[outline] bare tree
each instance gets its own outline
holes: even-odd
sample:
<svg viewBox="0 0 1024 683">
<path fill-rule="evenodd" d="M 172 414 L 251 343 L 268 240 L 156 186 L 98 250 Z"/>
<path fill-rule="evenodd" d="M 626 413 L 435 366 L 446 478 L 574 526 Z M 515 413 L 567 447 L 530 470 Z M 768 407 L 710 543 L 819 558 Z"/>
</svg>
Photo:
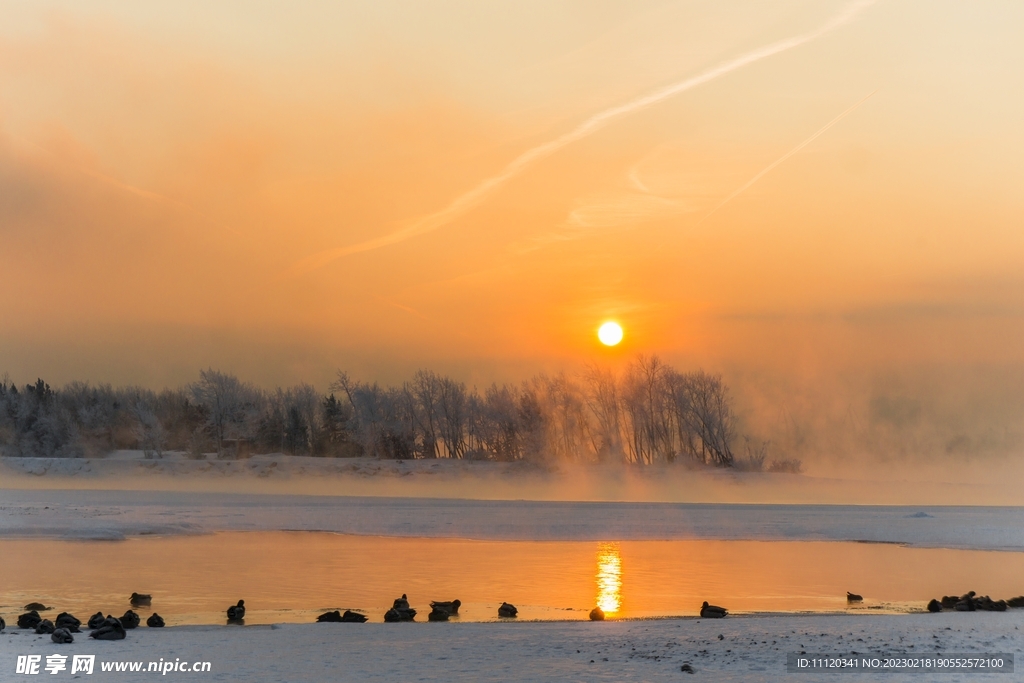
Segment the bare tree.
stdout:
<svg viewBox="0 0 1024 683">
<path fill-rule="evenodd" d="M 688 375 L 691 405 L 688 414 L 692 430 L 699 436 L 701 451 L 704 461 L 721 466 L 731 466 L 735 460 L 730 446 L 734 436 L 734 420 L 728 400 L 728 391 L 719 376 L 697 371 Z"/>
<path fill-rule="evenodd" d="M 545 421 L 546 433 L 546 451 L 554 458 L 577 461 L 590 459 L 591 452 L 590 447 L 591 443 L 590 426 L 585 403 L 581 391 L 577 385 L 566 377 L 565 373 L 560 373 L 554 377 L 540 376 L 534 383 L 537 394 L 541 399 L 543 411 L 548 416 Z"/>
<path fill-rule="evenodd" d="M 466 415 L 467 399 L 465 385 L 446 377 L 439 380 L 439 405 L 441 420 L 440 431 L 448 457 L 457 458 L 462 458 L 466 451 Z"/>
<path fill-rule="evenodd" d="M 511 461 L 519 459 L 523 456 L 523 446 L 519 412 L 520 408 L 520 398 L 517 390 L 507 385 L 492 384 L 486 391 L 483 399 L 479 404 L 479 412 L 472 424 L 473 432 L 480 443 L 480 449 L 489 456 L 502 461 Z"/>
<path fill-rule="evenodd" d="M 669 422 L 669 407 L 666 400 L 665 382 L 667 367 L 656 357 L 648 357 L 641 355 L 628 367 L 624 382 L 623 397 L 630 435 L 629 450 L 634 461 L 649 464 L 660 458 L 670 462 L 676 456 L 671 450 Z"/>
<path fill-rule="evenodd" d="M 143 450 L 146 457 L 160 457 L 164 449 L 166 431 L 152 408 L 154 401 L 151 392 L 140 393 L 129 402 L 129 409 L 135 421 L 134 430 L 139 447 Z"/>
<path fill-rule="evenodd" d="M 346 373 L 339 371 L 336 380 L 331 386 L 332 390 L 343 391 L 353 410 L 354 432 L 365 453 L 372 457 L 391 459 L 407 459 L 415 457 L 416 443 L 415 399 L 409 387 L 383 389 L 377 384 L 367 384 L 352 381 Z"/>
<path fill-rule="evenodd" d="M 590 412 L 594 416 L 595 426 L 591 432 L 593 450 L 597 459 L 601 461 L 625 459 L 625 454 L 623 450 L 622 435 L 621 410 L 617 383 L 611 371 L 603 371 L 595 365 L 585 367 L 584 375 L 586 388 L 584 399 Z"/>
<path fill-rule="evenodd" d="M 200 372 L 200 380 L 191 386 L 191 392 L 195 400 L 206 409 L 208 425 L 219 454 L 223 454 L 224 439 L 252 438 L 255 432 L 256 422 L 262 400 L 262 393 L 254 387 L 244 383 L 232 375 L 209 369 Z"/>
<path fill-rule="evenodd" d="M 437 375 L 432 372 L 421 370 L 416 373 L 409 387 L 416 401 L 416 409 L 414 413 L 418 428 L 422 435 L 421 446 L 423 457 L 432 458 L 440 457 L 439 433 L 440 411 L 440 380 Z"/>
<path fill-rule="evenodd" d="M 545 458 L 547 439 L 547 418 L 537 388 L 525 382 L 518 395 L 517 418 L 521 458 L 531 460 L 541 460 Z"/>
</svg>

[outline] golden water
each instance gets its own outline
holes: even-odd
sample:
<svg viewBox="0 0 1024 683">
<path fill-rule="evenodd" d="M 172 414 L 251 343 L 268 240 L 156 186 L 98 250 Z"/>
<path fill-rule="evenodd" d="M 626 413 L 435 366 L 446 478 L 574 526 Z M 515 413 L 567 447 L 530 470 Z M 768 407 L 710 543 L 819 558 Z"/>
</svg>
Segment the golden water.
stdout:
<svg viewBox="0 0 1024 683">
<path fill-rule="evenodd" d="M 133 591 L 153 594 L 153 608 L 138 610 L 144 619 L 154 609 L 172 624 L 223 622 L 225 609 L 240 598 L 247 600 L 247 623 L 306 622 L 327 609 L 359 609 L 378 622 L 394 599 L 405 592 L 424 620 L 431 600 L 462 599 L 461 621 L 492 620 L 502 600 L 518 606 L 520 619 L 584 619 L 596 604 L 611 618 L 696 615 L 703 599 L 735 612 L 871 610 L 902 611 L 921 609 L 929 598 L 972 590 L 998 598 L 1024 594 L 1024 553 L 909 548 L 892 545 L 826 542 L 702 541 L 527 542 L 367 537 L 305 532 L 232 532 L 203 536 L 145 537 L 119 542 L 28 540 L 0 540 L 0 614 L 12 625 L 25 603 L 38 600 L 84 619 L 97 610 L 122 615 Z M 847 589 L 865 595 L 864 605 L 846 606 Z"/>
<path fill-rule="evenodd" d="M 598 546 L 597 563 L 597 593 L 596 604 L 608 615 L 613 615 L 620 612 L 622 583 L 621 575 L 622 571 L 620 548 L 618 543 L 603 543 Z"/>
</svg>

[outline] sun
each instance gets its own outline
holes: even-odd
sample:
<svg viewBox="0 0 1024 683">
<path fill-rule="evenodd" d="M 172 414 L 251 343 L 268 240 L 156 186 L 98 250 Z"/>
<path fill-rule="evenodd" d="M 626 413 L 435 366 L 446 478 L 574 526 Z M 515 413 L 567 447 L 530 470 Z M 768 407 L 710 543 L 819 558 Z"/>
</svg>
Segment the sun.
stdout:
<svg viewBox="0 0 1024 683">
<path fill-rule="evenodd" d="M 618 323 L 609 321 L 601 325 L 598 331 L 598 338 L 605 346 L 614 346 L 620 343 L 623 337 L 623 329 Z"/>
</svg>

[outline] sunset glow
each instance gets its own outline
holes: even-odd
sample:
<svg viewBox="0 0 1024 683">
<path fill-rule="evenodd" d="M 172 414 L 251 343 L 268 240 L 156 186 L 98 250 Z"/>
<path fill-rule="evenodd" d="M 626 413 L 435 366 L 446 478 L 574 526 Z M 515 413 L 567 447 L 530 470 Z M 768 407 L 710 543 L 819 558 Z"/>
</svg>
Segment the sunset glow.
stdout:
<svg viewBox="0 0 1024 683">
<path fill-rule="evenodd" d="M 1024 88 L 1024 2 L 899 0 L 518 0 L 514 2 L 375 0 L 0 0 L 0 521 L 4 615 L 25 633 L 18 674 L 63 667 L 51 644 L 117 640 L 105 670 L 215 671 L 225 683 L 278 679 L 315 683 L 329 670 L 369 683 L 432 677 L 463 683 L 499 677 L 511 681 L 711 679 L 758 683 L 837 666 L 830 652 L 894 653 L 838 662 L 896 674 L 963 663 L 1013 673 L 1004 643 L 1019 642 L 1024 535 Z M 75 656 L 71 672 L 92 673 L 93 658 Z"/>
<path fill-rule="evenodd" d="M 1017 387 L 1024 374 L 1024 248 L 1020 125 L 1024 98 L 1016 87 L 1024 57 L 1018 6 L 844 0 L 759 2 L 513 3 L 498 20 L 469 1 L 440 5 L 319 2 L 243 4 L 42 1 L 5 4 L 0 34 L 0 198 L 0 241 L 8 286 L 0 289 L 0 371 L 19 384 L 41 377 L 56 387 L 75 380 L 159 388 L 193 382 L 200 368 L 222 369 L 266 388 L 306 382 L 323 391 L 340 368 L 366 380 L 400 383 L 421 368 L 438 368 L 473 386 L 521 380 L 538 372 L 574 371 L 594 359 L 594 327 L 610 310 L 627 319 L 628 352 L 656 354 L 676 367 L 723 373 L 746 423 L 774 444 L 809 441 L 786 425 L 890 424 L 884 405 L 917 405 L 917 426 L 947 430 L 934 443 L 987 444 L 1024 410 Z"/>
<path fill-rule="evenodd" d="M 596 603 L 606 614 L 611 615 L 619 611 L 621 606 L 622 566 L 618 543 L 603 543 L 599 545 L 597 560 L 597 596 Z"/>
</svg>

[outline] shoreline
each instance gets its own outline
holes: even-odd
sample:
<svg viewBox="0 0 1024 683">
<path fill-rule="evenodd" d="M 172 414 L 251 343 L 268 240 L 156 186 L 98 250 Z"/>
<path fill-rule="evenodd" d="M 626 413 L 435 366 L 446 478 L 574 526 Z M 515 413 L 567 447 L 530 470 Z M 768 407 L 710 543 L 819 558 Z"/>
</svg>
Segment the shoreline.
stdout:
<svg viewBox="0 0 1024 683">
<path fill-rule="evenodd" d="M 778 473 L 661 464 L 642 466 L 617 463 L 591 464 L 550 464 L 439 459 L 383 460 L 368 458 L 327 458 L 276 454 L 256 455 L 242 459 L 221 459 L 210 453 L 197 460 L 171 451 L 160 457 L 148 457 L 141 451 L 116 451 L 101 458 L 40 458 L 0 457 L 0 481 L 6 489 L 118 490 L 285 494 L 323 496 L 405 497 L 590 502 L 642 502 L 724 504 L 890 505 L 1024 507 L 1024 493 L 1013 483 L 1024 475 L 1024 468 L 1009 468 L 1002 477 L 981 477 L 977 473 L 944 471 L 879 469 L 855 474 Z"/>
<path fill-rule="evenodd" d="M 1013 613 L 962 613 L 939 615 L 776 615 L 754 618 L 640 620 L 636 621 L 487 623 L 411 625 L 379 624 L 276 624 L 264 626 L 190 626 L 130 630 L 125 641 L 97 642 L 77 633 L 74 644 L 58 646 L 41 637 L 0 633 L 0 672 L 13 674 L 16 655 L 92 654 L 97 662 L 92 681 L 123 680 L 124 674 L 100 672 L 101 663 L 167 661 L 210 662 L 214 681 L 284 680 L 299 683 L 327 680 L 414 680 L 455 682 L 489 680 L 528 680 L 543 683 L 570 680 L 605 681 L 679 681 L 687 664 L 697 676 L 744 683 L 786 677 L 786 659 L 790 653 L 860 656 L 881 654 L 931 658 L 942 655 L 1011 653 L 1020 658 L 1020 630 L 1024 623 L 1024 610 Z M 922 680 L 917 673 L 888 674 L 867 675 L 867 680 Z M 834 681 L 833 672 L 801 674 L 800 681 Z M 949 680 L 967 680 L 955 673 Z"/>
</svg>

